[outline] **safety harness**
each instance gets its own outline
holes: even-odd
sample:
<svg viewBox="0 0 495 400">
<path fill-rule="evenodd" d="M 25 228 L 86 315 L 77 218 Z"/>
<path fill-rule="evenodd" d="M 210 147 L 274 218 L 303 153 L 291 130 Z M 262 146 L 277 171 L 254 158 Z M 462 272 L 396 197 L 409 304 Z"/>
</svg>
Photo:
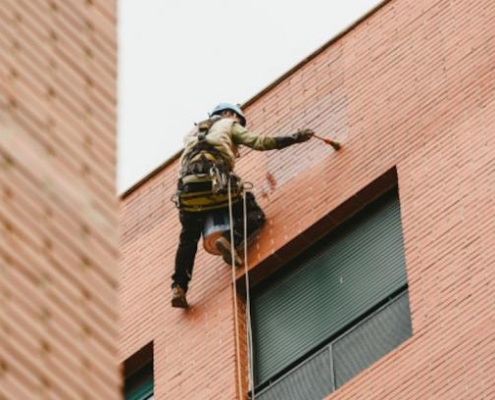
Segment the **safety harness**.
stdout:
<svg viewBox="0 0 495 400">
<path fill-rule="evenodd" d="M 191 212 L 198 212 L 212 210 L 229 206 L 229 187 L 232 202 L 237 202 L 241 198 L 242 186 L 241 180 L 232 171 L 230 166 L 217 149 L 205 139 L 212 125 L 221 118 L 214 117 L 198 123 L 198 141 L 183 161 L 178 182 L 178 189 L 172 199 L 179 209 Z"/>
</svg>

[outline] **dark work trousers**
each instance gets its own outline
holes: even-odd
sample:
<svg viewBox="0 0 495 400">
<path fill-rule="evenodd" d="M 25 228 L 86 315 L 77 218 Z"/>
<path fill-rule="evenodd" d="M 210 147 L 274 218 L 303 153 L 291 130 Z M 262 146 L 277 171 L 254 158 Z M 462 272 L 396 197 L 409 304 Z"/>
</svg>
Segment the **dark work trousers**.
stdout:
<svg viewBox="0 0 495 400">
<path fill-rule="evenodd" d="M 180 222 L 182 226 L 175 262 L 175 270 L 172 276 L 172 286 L 179 285 L 187 292 L 189 282 L 192 278 L 193 268 L 199 240 L 203 232 L 205 222 L 208 211 L 198 212 L 189 212 L 180 210 L 179 215 Z M 250 192 L 246 192 L 247 226 L 247 234 L 248 240 L 262 227 L 265 221 L 265 214 L 256 202 L 254 195 Z M 234 244 L 236 248 L 243 244 L 244 234 L 244 224 L 243 201 L 242 198 L 233 205 L 234 239 Z M 230 242 L 230 231 L 223 234 Z"/>
</svg>

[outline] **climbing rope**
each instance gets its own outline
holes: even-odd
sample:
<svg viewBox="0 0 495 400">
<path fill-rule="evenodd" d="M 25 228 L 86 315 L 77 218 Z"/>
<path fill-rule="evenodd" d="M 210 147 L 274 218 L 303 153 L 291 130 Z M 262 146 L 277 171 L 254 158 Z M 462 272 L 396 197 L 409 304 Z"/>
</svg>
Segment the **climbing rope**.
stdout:
<svg viewBox="0 0 495 400">
<path fill-rule="evenodd" d="M 239 400 L 242 400 L 242 374 L 240 356 L 239 329 L 238 324 L 238 316 L 237 311 L 238 307 L 237 302 L 236 275 L 235 277 L 235 261 L 234 256 L 235 252 L 234 241 L 234 232 L 233 209 L 232 205 L 231 184 L 231 180 L 229 176 L 228 183 L 228 195 L 229 213 L 230 235 L 231 250 L 232 272 L 233 291 L 234 303 L 235 334 L 236 352 L 237 363 L 238 377 L 238 396 Z"/>
<path fill-rule="evenodd" d="M 243 201 L 243 223 L 244 231 L 243 229 L 244 249 L 244 257 L 246 300 L 246 322 L 247 338 L 248 360 L 249 382 L 248 388 L 251 393 L 251 399 L 255 400 L 254 385 L 253 351 L 253 342 L 251 324 L 250 297 L 250 292 L 249 271 L 247 249 L 248 249 L 247 224 L 247 203 L 245 190 L 242 191 Z"/>
<path fill-rule="evenodd" d="M 248 369 L 249 374 L 248 379 L 248 390 L 251 391 L 251 399 L 254 400 L 255 396 L 254 391 L 253 354 L 253 346 L 250 311 L 250 294 L 249 271 L 247 251 L 248 246 L 247 237 L 247 208 L 246 193 L 242 184 L 243 210 L 243 232 L 244 254 L 244 268 L 246 295 L 246 323 L 247 345 Z M 238 376 L 238 391 L 239 399 L 242 400 L 242 374 L 240 358 L 240 345 L 238 319 L 237 290 L 236 286 L 235 259 L 234 226 L 233 212 L 231 190 L 231 181 L 229 178 L 228 187 L 229 213 L 230 234 L 232 267 L 232 276 L 234 303 L 235 334 Z"/>
</svg>

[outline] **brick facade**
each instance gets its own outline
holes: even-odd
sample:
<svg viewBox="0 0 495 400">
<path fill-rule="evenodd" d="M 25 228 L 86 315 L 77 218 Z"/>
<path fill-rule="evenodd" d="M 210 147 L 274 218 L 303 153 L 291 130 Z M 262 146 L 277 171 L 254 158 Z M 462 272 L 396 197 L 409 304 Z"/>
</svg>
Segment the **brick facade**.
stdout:
<svg viewBox="0 0 495 400">
<path fill-rule="evenodd" d="M 307 125 L 321 134 L 341 141 L 345 147 L 338 153 L 316 140 L 277 152 L 255 152 L 244 148 L 236 171 L 255 185 L 255 192 L 268 217 L 267 224 L 249 251 L 251 273 L 255 282 L 316 240 L 304 234 L 336 209 L 358 199 L 354 195 L 394 167 L 397 172 L 414 336 L 327 398 L 332 399 L 495 399 L 495 249 L 495 117 L 495 5 L 489 0 L 388 1 L 350 29 L 318 51 L 249 102 L 245 108 L 250 130 L 266 133 L 288 133 Z M 173 158 L 122 197 L 122 325 L 121 362 L 152 341 L 154 349 L 156 399 L 235 399 L 237 380 L 231 271 L 222 261 L 200 250 L 188 298 L 193 308 L 187 312 L 171 308 L 169 288 L 179 230 L 177 213 L 169 199 L 174 192 L 178 160 Z M 333 222 L 329 218 L 325 230 L 331 229 Z"/>
<path fill-rule="evenodd" d="M 39 399 L 120 399 L 121 378 L 117 357 L 118 221 L 118 202 L 115 185 L 116 93 L 116 1 L 93 0 L 52 0 L 48 1 L 2 0 L 0 6 L 0 312 L 0 400 Z"/>
</svg>

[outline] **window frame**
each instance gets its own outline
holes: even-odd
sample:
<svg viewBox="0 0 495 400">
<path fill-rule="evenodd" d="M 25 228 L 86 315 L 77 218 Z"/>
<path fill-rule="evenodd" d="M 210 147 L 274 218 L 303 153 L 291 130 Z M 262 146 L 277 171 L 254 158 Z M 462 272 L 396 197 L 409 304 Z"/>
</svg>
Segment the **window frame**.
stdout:
<svg viewBox="0 0 495 400">
<path fill-rule="evenodd" d="M 153 342 L 150 342 L 127 359 L 124 363 L 124 384 L 122 390 L 123 398 L 126 400 L 146 400 L 154 398 L 154 367 L 153 346 Z"/>
<path fill-rule="evenodd" d="M 328 215 L 301 235 L 303 238 L 297 238 L 291 241 L 288 245 L 276 252 L 274 256 L 278 258 L 276 266 L 270 265 L 270 260 L 258 268 L 265 268 L 269 272 L 261 273 L 254 269 L 255 285 L 262 286 L 279 274 L 275 274 L 279 269 L 284 270 L 283 266 L 298 256 L 309 249 L 323 238 L 349 220 L 369 205 L 392 190 L 396 191 L 400 208 L 400 197 L 398 187 L 396 168 L 392 168 Z M 392 293 L 387 295 L 377 304 L 363 314 L 356 320 L 346 326 L 330 338 L 326 343 L 311 350 L 310 355 L 305 355 L 288 366 L 274 376 L 263 382 L 255 387 L 255 394 L 260 394 L 303 363 L 313 355 L 317 353 L 323 348 L 336 341 L 343 335 L 347 334 L 389 302 L 391 297 L 395 297 L 404 294 L 408 296 L 407 266 L 405 264 L 406 282 L 404 286 Z M 411 326 L 411 332 L 409 338 L 413 335 L 410 309 L 409 314 Z M 332 379 L 334 390 L 338 389 L 335 385 L 335 376 Z M 308 237 L 315 238 L 311 244 L 306 238 Z M 400 231 L 403 232 L 403 227 L 400 219 Z M 298 244 L 296 249 L 286 247 L 294 247 L 294 243 Z M 281 264 L 280 259 L 286 261 Z M 405 252 L 404 254 L 404 265 L 405 263 Z"/>
</svg>

